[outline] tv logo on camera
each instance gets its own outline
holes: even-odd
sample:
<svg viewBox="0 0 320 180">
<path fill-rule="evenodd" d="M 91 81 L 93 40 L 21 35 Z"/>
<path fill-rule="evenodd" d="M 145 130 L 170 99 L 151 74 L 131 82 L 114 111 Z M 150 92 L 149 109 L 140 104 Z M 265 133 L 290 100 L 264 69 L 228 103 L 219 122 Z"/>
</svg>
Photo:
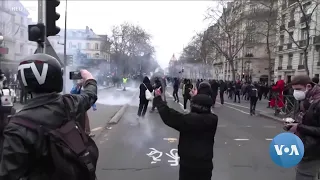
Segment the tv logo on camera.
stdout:
<svg viewBox="0 0 320 180">
<path fill-rule="evenodd" d="M 289 168 L 295 166 L 302 160 L 304 153 L 304 146 L 300 138 L 294 134 L 293 133 L 289 133 L 285 132 L 287 133 L 282 133 L 273 138 L 272 142 L 270 143 L 269 150 L 270 156 L 274 163 L 280 166 L 285 168 Z"/>
</svg>

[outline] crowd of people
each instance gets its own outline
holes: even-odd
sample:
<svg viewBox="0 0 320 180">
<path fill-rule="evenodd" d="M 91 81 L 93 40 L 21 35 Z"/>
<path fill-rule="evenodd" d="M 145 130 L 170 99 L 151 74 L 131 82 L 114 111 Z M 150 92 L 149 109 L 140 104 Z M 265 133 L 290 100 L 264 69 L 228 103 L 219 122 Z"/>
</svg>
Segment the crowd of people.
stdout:
<svg viewBox="0 0 320 180">
<path fill-rule="evenodd" d="M 20 111 L 10 115 L 7 125 L 1 129 L 0 179 L 7 180 L 59 180 L 63 179 L 74 180 L 96 180 L 96 167 L 99 156 L 99 149 L 91 137 L 86 116 L 87 110 L 94 106 L 97 99 L 97 82 L 91 73 L 85 69 L 80 71 L 82 79 L 70 94 L 60 95 L 63 88 L 63 78 L 61 64 L 54 57 L 44 54 L 34 54 L 23 59 L 19 66 L 18 79 L 24 90 L 32 95 L 32 99 L 27 102 Z M 303 141 L 305 149 L 303 159 L 296 167 L 296 180 L 316 179 L 320 165 L 319 157 L 320 144 L 318 140 L 320 135 L 320 95 L 319 78 L 311 79 L 306 75 L 294 76 L 292 81 L 286 85 L 283 80 L 279 80 L 273 85 L 269 87 L 265 84 L 259 83 L 228 82 L 211 80 L 198 80 L 194 86 L 190 79 L 183 79 L 175 78 L 169 79 L 173 86 L 173 97 L 176 102 L 180 102 L 178 92 L 181 87 L 185 112 L 180 112 L 168 106 L 165 95 L 167 87 L 167 79 L 162 77 L 144 78 L 139 87 L 140 91 L 140 101 L 137 115 L 139 119 L 145 116 L 149 102 L 152 101 L 151 113 L 156 107 L 164 124 L 180 132 L 178 148 L 178 152 L 180 159 L 179 180 L 211 180 L 213 167 L 213 150 L 218 122 L 218 115 L 212 112 L 218 93 L 222 104 L 224 103 L 224 93 L 228 93 L 228 98 L 240 103 L 242 99 L 250 101 L 250 113 L 254 115 L 256 102 L 263 97 L 270 99 L 269 106 L 277 105 L 278 100 L 272 101 L 272 93 L 277 93 L 277 98 L 282 99 L 285 90 L 290 89 L 294 98 L 299 104 L 293 117 L 293 121 L 284 125 L 285 130 L 296 134 Z M 39 70 L 46 69 L 45 78 L 39 77 Z M 190 113 L 187 109 L 186 104 L 190 100 Z"/>
</svg>

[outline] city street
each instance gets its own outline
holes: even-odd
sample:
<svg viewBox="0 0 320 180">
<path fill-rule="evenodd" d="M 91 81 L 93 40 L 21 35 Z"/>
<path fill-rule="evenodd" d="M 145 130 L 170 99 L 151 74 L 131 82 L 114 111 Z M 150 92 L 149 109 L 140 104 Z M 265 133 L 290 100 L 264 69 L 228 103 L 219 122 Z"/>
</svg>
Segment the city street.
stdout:
<svg viewBox="0 0 320 180">
<path fill-rule="evenodd" d="M 123 117 L 117 125 L 110 127 L 96 140 L 100 150 L 100 155 L 97 172 L 98 179 L 108 179 L 112 180 L 121 179 L 141 180 L 142 179 L 149 180 L 178 179 L 178 168 L 176 151 L 179 135 L 176 131 L 164 125 L 160 118 L 158 113 L 147 114 L 146 118 L 139 123 L 136 119 L 137 107 L 139 101 L 136 97 Z M 268 152 L 269 144 L 273 137 L 282 131 L 282 125 L 274 121 L 256 116 L 250 116 L 243 112 L 249 112 L 244 108 L 242 112 L 226 106 L 222 106 L 218 104 L 214 111 L 219 117 L 219 124 L 215 140 L 214 155 L 214 169 L 212 179 L 226 180 L 243 179 L 252 180 L 287 179 L 291 179 L 295 176 L 294 169 L 284 169 L 276 166 L 271 160 Z M 173 98 L 167 92 L 167 97 L 168 105 L 176 110 L 181 111 L 182 109 L 180 104 L 173 102 Z"/>
</svg>

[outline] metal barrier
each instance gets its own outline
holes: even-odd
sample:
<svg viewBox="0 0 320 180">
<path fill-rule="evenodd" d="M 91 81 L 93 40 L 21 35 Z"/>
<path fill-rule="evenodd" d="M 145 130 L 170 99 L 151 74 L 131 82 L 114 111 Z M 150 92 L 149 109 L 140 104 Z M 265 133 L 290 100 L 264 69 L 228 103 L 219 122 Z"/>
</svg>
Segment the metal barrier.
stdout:
<svg viewBox="0 0 320 180">
<path fill-rule="evenodd" d="M 292 96 L 294 95 L 284 95 L 282 100 L 281 100 L 277 94 L 273 94 L 269 102 L 273 99 L 275 100 L 275 106 L 273 107 L 275 111 L 274 110 L 274 114 L 275 116 L 284 117 L 290 117 L 294 115 L 295 111 L 295 110 L 299 104 L 297 100 Z M 284 104 L 284 106 L 282 107 L 277 106 L 280 104 Z"/>
</svg>

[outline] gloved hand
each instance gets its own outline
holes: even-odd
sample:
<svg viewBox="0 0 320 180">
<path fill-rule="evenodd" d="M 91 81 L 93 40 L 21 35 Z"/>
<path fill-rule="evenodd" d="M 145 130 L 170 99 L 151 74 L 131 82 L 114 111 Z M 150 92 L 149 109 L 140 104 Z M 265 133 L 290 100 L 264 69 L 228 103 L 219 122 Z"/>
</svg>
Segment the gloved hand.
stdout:
<svg viewBox="0 0 320 180">
<path fill-rule="evenodd" d="M 80 69 L 81 76 L 83 80 L 83 82 L 85 82 L 90 79 L 94 79 L 94 78 L 90 72 L 84 69 L 82 69 L 81 71 Z"/>
</svg>

